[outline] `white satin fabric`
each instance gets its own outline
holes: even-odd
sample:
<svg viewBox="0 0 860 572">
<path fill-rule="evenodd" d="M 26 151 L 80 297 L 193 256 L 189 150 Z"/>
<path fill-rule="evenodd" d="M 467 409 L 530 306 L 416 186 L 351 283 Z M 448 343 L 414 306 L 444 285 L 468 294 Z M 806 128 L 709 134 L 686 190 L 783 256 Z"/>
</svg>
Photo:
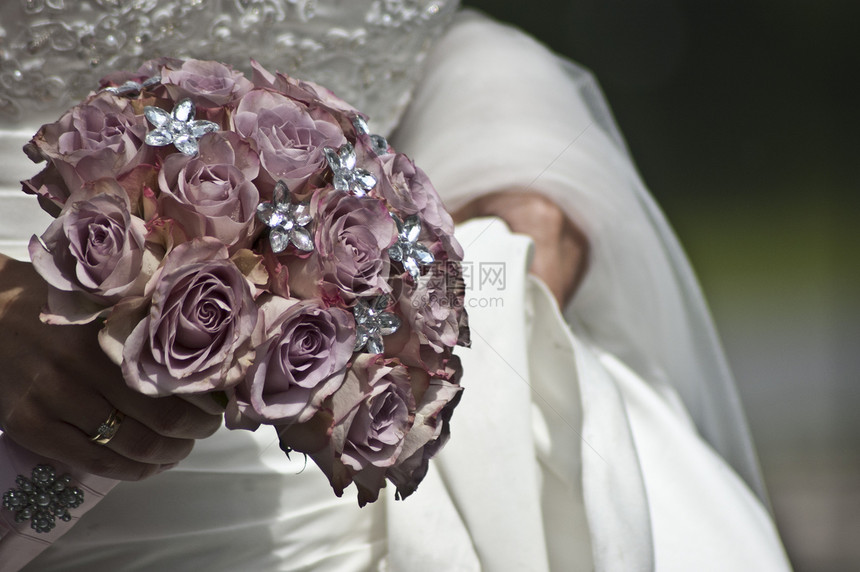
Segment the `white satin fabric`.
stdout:
<svg viewBox="0 0 860 572">
<path fill-rule="evenodd" d="M 736 469 L 764 501 L 766 496 L 739 401 L 697 282 L 676 238 L 637 174 L 594 79 L 586 71 L 549 53 L 543 46 L 513 28 L 493 24 L 476 15 L 467 15 L 458 22 L 431 54 L 428 68 L 414 96 L 413 111 L 402 119 L 396 140 L 429 174 L 450 208 L 455 209 L 475 196 L 499 189 L 524 187 L 552 197 L 584 231 L 592 246 L 592 262 L 581 288 L 565 313 L 570 320 L 579 321 L 594 341 L 621 358 L 669 401 L 681 400 L 703 435 Z"/>
<path fill-rule="evenodd" d="M 789 566 L 767 509 L 751 444 L 701 297 L 678 245 L 642 187 L 589 75 L 565 65 L 523 34 L 474 15 L 463 15 L 429 56 L 424 80 L 393 141 L 427 170 L 451 208 L 485 191 L 519 186 L 550 194 L 583 226 L 593 246 L 593 265 L 565 320 L 544 286 L 526 274 L 531 245 L 525 237 L 511 234 L 498 219 L 479 219 L 457 227 L 472 277 L 467 299 L 474 347 L 463 351 L 465 394 L 452 422 L 452 440 L 435 461 L 415 496 L 397 503 L 390 492 L 376 504 L 358 510 L 352 494 L 336 499 L 320 471 L 300 458 L 285 459 L 270 432 L 221 432 L 202 442 L 178 468 L 141 483 L 123 483 L 27 570 L 434 570 L 786 570 Z M 0 238 L 6 251 L 22 257 L 27 236 L 48 226 L 33 202 L 24 204 L 13 181 L 36 172 L 19 151 L 27 136 L 1 132 Z"/>
</svg>

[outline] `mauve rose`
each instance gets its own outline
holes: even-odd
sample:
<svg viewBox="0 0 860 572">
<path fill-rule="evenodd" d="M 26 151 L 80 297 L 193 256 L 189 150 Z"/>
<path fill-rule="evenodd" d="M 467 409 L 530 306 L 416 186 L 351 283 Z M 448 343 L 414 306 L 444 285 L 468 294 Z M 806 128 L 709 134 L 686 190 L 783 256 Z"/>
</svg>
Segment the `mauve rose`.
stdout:
<svg viewBox="0 0 860 572">
<path fill-rule="evenodd" d="M 259 169 L 259 160 L 248 144 L 240 140 L 235 133 L 222 132 L 203 136 L 200 141 L 199 153 L 192 157 L 177 153 L 168 155 L 159 174 L 159 215 L 176 220 L 189 238 L 211 236 L 219 239 L 232 250 L 250 246 L 259 194 L 257 188 L 251 181 L 257 176 Z"/>
<path fill-rule="evenodd" d="M 316 101 L 316 105 L 321 105 L 329 110 L 349 117 L 359 114 L 358 110 L 348 103 L 339 97 L 333 92 L 327 88 L 311 81 L 302 80 L 295 78 L 289 78 L 290 82 L 299 88 L 310 94 Z"/>
<path fill-rule="evenodd" d="M 122 354 L 122 370 L 127 385 L 150 396 L 195 393 L 226 389 L 240 382 L 253 359 L 252 335 L 258 320 L 258 309 L 254 301 L 252 284 L 229 259 L 226 247 L 216 238 L 200 238 L 178 245 L 166 257 L 162 266 L 146 287 L 152 298 L 149 314 L 133 328 L 124 343 Z M 113 325 L 114 331 L 122 331 L 122 326 Z"/>
<path fill-rule="evenodd" d="M 458 358 L 453 355 L 447 366 L 451 381 L 431 377 L 425 386 L 418 387 L 416 381 L 417 376 L 413 376 L 413 390 L 419 395 L 417 408 L 412 426 L 404 441 L 402 450 L 395 464 L 387 470 L 386 476 L 397 488 L 396 497 L 401 500 L 413 493 L 426 474 L 430 458 L 435 456 L 448 440 L 450 435 L 450 418 L 462 395 L 462 389 L 458 383 L 463 370 Z"/>
<path fill-rule="evenodd" d="M 261 304 L 265 340 L 255 348 L 256 357 L 243 382 L 234 388 L 226 414 L 228 427 L 244 427 L 257 425 L 261 422 L 285 424 L 306 422 L 316 413 L 323 401 L 340 387 L 344 378 L 346 365 L 352 355 L 355 338 L 354 319 L 348 311 L 334 307 L 326 308 L 317 300 L 298 300 L 273 297 Z"/>
<path fill-rule="evenodd" d="M 47 159 L 53 163 L 72 192 L 78 189 L 85 183 L 104 178 L 117 178 L 136 167 L 149 156 L 150 148 L 143 143 L 147 131 L 146 120 L 142 115 L 136 115 L 131 103 L 127 100 L 105 92 L 100 92 L 68 111 L 55 123 L 44 125 L 24 149 L 32 160 Z"/>
<path fill-rule="evenodd" d="M 383 171 L 386 176 L 380 178 L 380 183 L 376 192 L 386 199 L 392 207 L 403 215 L 401 219 L 417 213 L 422 223 L 422 241 L 439 241 L 445 254 L 444 259 L 451 260 L 462 260 L 463 254 L 462 248 L 454 238 L 454 224 L 452 218 L 445 208 L 438 194 L 426 174 L 405 155 L 399 153 L 386 155 L 381 158 Z"/>
<path fill-rule="evenodd" d="M 144 221 L 130 215 L 128 200 L 122 188 L 113 180 L 102 180 L 90 185 L 72 195 L 58 218 L 51 223 L 40 240 L 34 235 L 29 244 L 29 252 L 35 268 L 49 285 L 48 305 L 42 316 L 50 323 L 61 324 L 89 322 L 124 297 L 142 294 L 147 279 L 151 276 L 159 262 L 145 247 L 146 230 Z"/>
<path fill-rule="evenodd" d="M 330 90 L 313 82 L 297 79 L 281 73 L 272 73 L 265 69 L 257 61 L 251 60 L 252 71 L 252 81 L 255 87 L 276 91 L 310 106 L 322 107 L 338 119 L 347 119 L 347 123 L 351 121 L 351 117 L 359 113 L 355 108 L 337 96 Z M 352 127 L 350 122 L 348 127 Z"/>
<path fill-rule="evenodd" d="M 351 368 L 343 385 L 308 423 L 279 428 L 281 446 L 285 451 L 297 450 L 308 453 L 328 477 L 335 493 L 340 497 L 345 488 L 354 482 L 358 490 L 358 501 L 361 506 L 376 500 L 386 478 L 396 485 L 398 499 L 412 494 L 426 474 L 429 460 L 443 447 L 450 435 L 450 418 L 463 393 L 459 383 L 462 372 L 460 360 L 455 356 L 448 356 L 441 377 L 432 377 L 418 368 L 405 368 L 396 360 L 362 354 Z M 407 404 L 409 420 L 403 421 L 403 403 Z M 396 448 L 388 444 L 401 436 L 404 427 L 405 432 Z M 387 437 L 382 444 L 373 443 L 381 434 Z M 380 385 L 387 386 L 384 391 L 373 390 Z"/>
<path fill-rule="evenodd" d="M 316 226 L 314 237 L 315 251 L 307 259 L 290 261 L 291 291 L 302 297 L 312 297 L 318 295 L 320 288 L 326 293 L 333 287 L 339 296 L 349 302 L 359 295 L 377 295 L 389 292 L 388 278 L 390 263 L 386 250 L 396 241 L 397 235 L 396 227 L 383 202 L 373 198 L 358 198 L 341 191 L 317 192 L 311 202 L 311 210 Z"/>
<path fill-rule="evenodd" d="M 396 360 L 388 360 L 378 355 L 360 354 L 348 370 L 343 385 L 331 398 L 333 424 L 329 449 L 332 460 L 331 467 L 322 467 L 328 474 L 336 494 L 340 496 L 344 488 L 354 480 L 359 488 L 359 503 L 374 502 L 384 482 L 386 469 L 396 462 L 413 422 L 415 404 L 409 370 Z"/>
<path fill-rule="evenodd" d="M 322 172 L 328 166 L 323 152 L 324 147 L 338 147 L 346 141 L 343 132 L 331 115 L 322 109 L 310 109 L 280 94 L 256 88 L 241 98 L 233 118 L 236 130 L 242 137 L 252 140 L 260 157 L 262 167 L 272 182 L 283 180 L 293 191 L 297 190 L 313 176 Z"/>
<path fill-rule="evenodd" d="M 409 281 L 403 281 L 402 290 L 398 298 L 400 311 L 416 334 L 421 345 L 427 345 L 438 354 L 457 345 L 461 338 L 461 329 L 468 330 L 464 308 L 465 287 L 458 264 L 449 262 L 431 266 L 429 272 L 418 280 L 414 285 Z"/>
<path fill-rule="evenodd" d="M 445 212 L 437 193 L 425 173 L 416 166 L 413 161 L 402 153 L 383 155 L 382 160 L 383 170 L 386 176 L 382 180 L 379 191 L 394 209 L 405 215 L 421 214 L 421 218 L 428 224 L 452 233 L 454 228 L 452 218 L 440 214 Z"/>
<path fill-rule="evenodd" d="M 161 82 L 174 101 L 178 101 L 187 97 L 192 99 L 198 107 L 220 107 L 225 106 L 237 100 L 252 89 L 253 85 L 239 72 L 224 64 L 213 61 L 206 61 L 189 59 L 184 61 L 178 66 L 168 62 L 161 71 Z"/>
</svg>

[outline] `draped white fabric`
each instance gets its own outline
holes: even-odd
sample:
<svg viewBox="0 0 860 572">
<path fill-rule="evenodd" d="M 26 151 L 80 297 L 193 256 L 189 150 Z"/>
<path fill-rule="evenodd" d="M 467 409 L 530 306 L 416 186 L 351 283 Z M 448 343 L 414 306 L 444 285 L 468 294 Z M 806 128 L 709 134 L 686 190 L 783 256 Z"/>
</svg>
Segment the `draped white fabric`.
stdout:
<svg viewBox="0 0 860 572">
<path fill-rule="evenodd" d="M 286 460 L 269 432 L 221 432 L 201 442 L 178 468 L 141 483 L 122 483 L 74 529 L 32 564 L 30 570 L 509 570 L 784 570 L 789 567 L 767 508 L 752 448 L 730 379 L 692 274 L 667 226 L 645 192 L 589 75 L 560 61 L 523 34 L 473 14 L 462 16 L 432 52 L 414 100 L 394 137 L 395 147 L 412 155 L 429 174 L 451 208 L 499 187 L 525 187 L 549 194 L 584 228 L 594 248 L 593 262 L 581 291 L 563 317 L 543 285 L 526 274 L 531 248 L 527 238 L 510 234 L 500 219 L 479 219 L 457 228 L 472 278 L 467 300 L 474 347 L 463 351 L 465 394 L 452 422 L 452 438 L 413 497 L 396 503 L 391 494 L 360 510 L 351 494 L 337 500 L 319 470 L 297 458 Z M 14 181 L 36 171 L 19 150 L 27 137 L 21 132 L 0 132 L 0 206 L 3 249 L 22 257 L 27 236 L 48 226 L 34 202 L 22 197 Z"/>
<path fill-rule="evenodd" d="M 460 20 L 432 52 L 427 71 L 416 93 L 412 109 L 402 120 L 395 141 L 428 172 L 448 205 L 455 209 L 475 196 L 498 189 L 524 187 L 551 196 L 584 230 L 592 246 L 592 263 L 579 292 L 566 312 L 569 319 L 580 321 L 595 343 L 619 356 L 670 401 L 680 397 L 701 432 L 764 500 L 764 489 L 736 393 L 698 286 L 679 244 L 634 169 L 593 78 L 585 71 L 552 55 L 543 46 L 513 28 L 493 24 L 473 14 Z"/>
</svg>

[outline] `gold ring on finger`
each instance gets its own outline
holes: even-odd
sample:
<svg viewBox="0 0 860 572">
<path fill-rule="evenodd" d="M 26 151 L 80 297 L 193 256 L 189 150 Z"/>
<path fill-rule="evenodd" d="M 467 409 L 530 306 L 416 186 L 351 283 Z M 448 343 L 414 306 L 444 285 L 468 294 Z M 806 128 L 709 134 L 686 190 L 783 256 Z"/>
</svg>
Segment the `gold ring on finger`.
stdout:
<svg viewBox="0 0 860 572">
<path fill-rule="evenodd" d="M 124 418 L 124 414 L 117 409 L 114 409 L 106 420 L 98 428 L 95 435 L 90 438 L 90 440 L 100 445 L 106 445 L 114 438 L 117 433 Z"/>
</svg>

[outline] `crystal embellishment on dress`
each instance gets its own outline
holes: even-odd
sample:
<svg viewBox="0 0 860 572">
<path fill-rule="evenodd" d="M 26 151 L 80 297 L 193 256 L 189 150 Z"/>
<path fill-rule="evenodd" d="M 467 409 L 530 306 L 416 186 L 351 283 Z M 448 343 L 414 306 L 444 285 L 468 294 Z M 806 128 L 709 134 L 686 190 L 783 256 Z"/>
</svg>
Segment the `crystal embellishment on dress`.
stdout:
<svg viewBox="0 0 860 572">
<path fill-rule="evenodd" d="M 327 162 L 333 173 L 333 184 L 335 189 L 348 192 L 355 196 L 362 197 L 375 187 L 377 181 L 373 174 L 364 169 L 357 167 L 357 158 L 353 144 L 346 143 L 337 150 L 330 147 L 325 147 L 324 152 Z"/>
<path fill-rule="evenodd" d="M 218 60 L 248 72 L 251 57 L 267 68 L 325 85 L 352 105 L 373 117 L 377 132 L 389 132 L 404 109 L 421 72 L 420 64 L 435 38 L 441 34 L 458 6 L 458 0 L 23 0 L 1 0 L 0 13 L 0 122 L 28 125 L 51 119 L 85 96 L 100 79 L 111 72 L 136 70 L 144 60 L 162 56 Z"/>
<path fill-rule="evenodd" d="M 30 480 L 20 474 L 16 479 L 17 488 L 13 488 L 4 493 L 1 508 L 15 512 L 15 521 L 19 523 L 30 521 L 32 529 L 39 533 L 48 533 L 55 527 L 57 518 L 66 522 L 72 520 L 68 509 L 75 509 L 84 502 L 84 494 L 79 488 L 71 486 L 72 478 L 67 474 L 57 478 L 55 468 L 49 465 L 37 465 L 32 471 Z"/>
<path fill-rule="evenodd" d="M 397 226 L 398 234 L 396 242 L 387 250 L 391 260 L 401 262 L 405 270 L 409 273 L 413 280 L 417 281 L 420 274 L 420 266 L 432 264 L 435 260 L 433 254 L 424 246 L 417 242 L 421 229 L 419 217 L 414 215 L 409 217 L 402 221 L 396 216 L 391 214 Z"/>
<path fill-rule="evenodd" d="M 199 149 L 198 141 L 203 135 L 217 131 L 219 127 L 217 123 L 206 120 L 194 120 L 195 107 L 192 101 L 187 98 L 177 102 L 172 114 L 153 106 L 146 106 L 144 110 L 145 117 L 156 128 L 146 134 L 145 143 L 151 146 L 164 146 L 172 144 L 182 153 L 189 156 L 196 155 Z"/>
<path fill-rule="evenodd" d="M 358 299 L 353 309 L 356 325 L 356 338 L 354 351 L 359 351 L 366 346 L 368 354 L 380 354 L 384 352 L 383 336 L 391 335 L 397 331 L 401 324 L 400 320 L 395 314 L 385 311 L 388 305 L 388 296 L 380 296 L 368 302 Z"/>
<path fill-rule="evenodd" d="M 309 205 L 303 203 L 297 204 L 291 204 L 289 196 L 289 189 L 284 181 L 278 181 L 273 192 L 273 202 L 261 202 L 257 208 L 257 217 L 270 229 L 269 236 L 270 242 L 273 252 L 277 253 L 284 252 L 291 242 L 297 249 L 306 252 L 312 251 L 314 246 L 311 234 L 305 227 L 311 222 L 312 218 L 309 211 Z"/>
</svg>

